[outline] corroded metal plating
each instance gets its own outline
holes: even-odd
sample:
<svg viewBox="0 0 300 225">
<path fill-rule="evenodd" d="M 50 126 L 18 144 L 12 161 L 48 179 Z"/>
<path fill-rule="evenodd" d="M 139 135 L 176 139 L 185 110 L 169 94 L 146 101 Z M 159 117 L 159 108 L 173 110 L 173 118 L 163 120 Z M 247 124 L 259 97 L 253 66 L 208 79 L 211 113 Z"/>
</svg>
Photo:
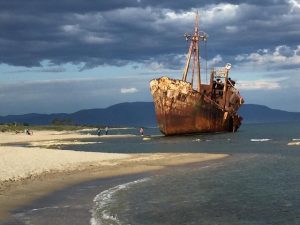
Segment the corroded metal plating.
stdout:
<svg viewBox="0 0 300 225">
<path fill-rule="evenodd" d="M 213 94 L 206 92 L 208 94 L 201 93 L 193 89 L 191 83 L 186 82 L 179 80 L 171 79 L 167 77 L 163 77 L 161 78 L 152 80 L 150 83 L 150 87 L 154 102 L 156 115 L 159 127 L 162 133 L 169 135 L 193 133 L 219 132 L 226 131 L 236 131 L 241 124 L 241 117 L 235 113 L 235 108 L 238 108 L 243 101 L 240 96 L 233 94 L 227 97 L 233 103 L 229 103 L 231 106 L 226 109 L 209 97 Z M 202 86 L 203 90 L 207 88 L 206 86 Z M 236 99 L 232 97 L 234 95 Z"/>
</svg>

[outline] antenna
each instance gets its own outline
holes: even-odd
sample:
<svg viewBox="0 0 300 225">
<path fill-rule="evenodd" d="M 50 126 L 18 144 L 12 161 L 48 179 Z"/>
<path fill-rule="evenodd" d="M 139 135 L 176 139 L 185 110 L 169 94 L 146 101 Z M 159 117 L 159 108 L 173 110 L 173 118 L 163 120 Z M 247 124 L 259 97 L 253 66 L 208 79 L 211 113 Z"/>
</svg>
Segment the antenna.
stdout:
<svg viewBox="0 0 300 225">
<path fill-rule="evenodd" d="M 186 41 L 190 41 L 190 45 L 188 53 L 182 78 L 183 81 L 186 81 L 187 76 L 192 56 L 193 56 L 192 80 L 192 85 L 193 85 L 195 66 L 196 65 L 197 70 L 198 86 L 198 90 L 200 93 L 201 83 L 201 79 L 200 60 L 200 56 L 199 41 L 203 41 L 206 42 L 208 37 L 208 35 L 204 32 L 199 32 L 199 15 L 198 10 L 197 10 L 195 18 L 195 22 L 194 33 L 193 35 L 186 33 L 184 35 Z"/>
</svg>

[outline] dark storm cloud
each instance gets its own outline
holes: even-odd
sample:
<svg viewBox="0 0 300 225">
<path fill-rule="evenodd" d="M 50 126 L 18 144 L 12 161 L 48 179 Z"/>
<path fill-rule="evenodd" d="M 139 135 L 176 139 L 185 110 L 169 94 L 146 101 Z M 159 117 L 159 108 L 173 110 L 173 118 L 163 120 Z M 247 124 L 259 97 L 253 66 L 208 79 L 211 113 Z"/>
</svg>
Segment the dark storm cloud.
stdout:
<svg viewBox="0 0 300 225">
<path fill-rule="evenodd" d="M 142 63 L 147 63 L 156 59 L 163 59 L 165 67 L 173 68 L 180 56 L 186 52 L 186 45 L 182 36 L 185 32 L 192 31 L 193 23 L 193 15 L 185 14 L 199 7 L 201 14 L 201 24 L 210 36 L 208 44 L 208 55 L 210 59 L 219 54 L 224 58 L 233 60 L 238 54 L 249 54 L 263 48 L 272 48 L 282 45 L 293 48 L 299 44 L 300 26 L 300 16 L 296 12 L 292 13 L 290 4 L 285 0 L 249 1 L 197 1 L 193 0 L 181 1 L 136 0 L 124 1 L 69 0 L 51 1 L 32 0 L 24 1 L 0 1 L 0 62 L 13 65 L 32 67 L 41 65 L 42 61 L 47 60 L 56 65 L 67 63 L 79 64 L 84 63 L 82 70 L 104 64 L 121 66 L 131 62 Z M 286 48 L 282 54 L 289 54 Z"/>
<path fill-rule="evenodd" d="M 8 1 L 2 0 L 0 3 L 1 10 L 5 11 L 9 11 L 17 13 L 30 12 L 39 13 L 37 12 L 48 13 L 80 13 L 98 11 L 105 11 L 110 10 L 127 7 L 135 6 L 139 3 L 135 0 L 128 0 L 124 1 L 120 0 L 111 0 L 107 1 L 99 0 L 55 0 L 51 1 L 41 0 L 29 0 L 25 2 L 22 0 L 16 0 Z"/>
<path fill-rule="evenodd" d="M 165 8 L 177 10 L 186 10 L 192 8 L 201 7 L 207 4 L 229 3 L 234 4 L 249 3 L 247 4 L 260 5 L 285 4 L 286 0 L 263 0 L 265 1 L 257 0 L 208 0 L 202 1 L 196 0 L 174 1 L 150 0 L 111 0 L 107 1 L 99 0 L 56 0 L 52 1 L 40 0 L 29 0 L 25 2 L 22 0 L 15 0 L 9 1 L 1 0 L 0 5 L 2 11 L 9 11 L 15 13 L 33 12 L 36 13 L 40 12 L 43 13 L 82 13 L 100 11 L 107 11 L 111 10 L 124 8 L 129 7 L 150 7 Z"/>
</svg>

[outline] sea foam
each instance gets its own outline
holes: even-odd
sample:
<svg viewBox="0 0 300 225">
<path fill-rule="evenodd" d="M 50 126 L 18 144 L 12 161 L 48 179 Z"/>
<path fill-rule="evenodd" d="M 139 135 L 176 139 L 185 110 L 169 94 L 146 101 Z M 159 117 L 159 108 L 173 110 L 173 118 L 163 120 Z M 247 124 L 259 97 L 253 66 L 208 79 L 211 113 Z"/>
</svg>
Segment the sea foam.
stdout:
<svg viewBox="0 0 300 225">
<path fill-rule="evenodd" d="M 251 139 L 252 142 L 264 142 L 269 141 L 272 139 Z"/>
<path fill-rule="evenodd" d="M 290 142 L 286 145 L 293 146 L 300 145 L 300 142 Z"/>
<path fill-rule="evenodd" d="M 90 220 L 90 224 L 93 225 L 97 225 L 112 224 L 121 225 L 121 223 L 117 216 L 118 215 L 112 215 L 108 210 L 109 205 L 113 203 L 114 201 L 113 197 L 118 191 L 123 190 L 129 189 L 131 186 L 150 180 L 150 178 L 145 178 L 130 182 L 113 187 L 98 194 L 94 199 L 95 205 L 93 209 L 91 211 L 92 216 Z"/>
</svg>

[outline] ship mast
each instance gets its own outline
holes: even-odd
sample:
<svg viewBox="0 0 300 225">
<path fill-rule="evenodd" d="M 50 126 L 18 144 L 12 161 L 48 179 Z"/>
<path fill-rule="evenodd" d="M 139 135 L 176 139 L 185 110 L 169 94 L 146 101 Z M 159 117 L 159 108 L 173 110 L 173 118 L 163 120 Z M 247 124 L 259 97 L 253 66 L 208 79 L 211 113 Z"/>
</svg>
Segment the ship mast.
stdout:
<svg viewBox="0 0 300 225">
<path fill-rule="evenodd" d="M 192 35 L 185 33 L 185 37 L 187 41 L 191 41 L 187 57 L 183 74 L 182 79 L 184 81 L 186 81 L 189 69 L 192 56 L 193 58 L 192 77 L 191 82 L 193 87 L 193 85 L 195 68 L 196 65 L 197 69 L 197 75 L 198 83 L 197 88 L 198 92 L 200 92 L 201 86 L 201 81 L 200 60 L 200 56 L 199 41 L 206 41 L 208 36 L 206 33 L 202 32 L 199 31 L 199 19 L 198 10 L 196 14 L 195 23 L 194 34 Z"/>
</svg>

